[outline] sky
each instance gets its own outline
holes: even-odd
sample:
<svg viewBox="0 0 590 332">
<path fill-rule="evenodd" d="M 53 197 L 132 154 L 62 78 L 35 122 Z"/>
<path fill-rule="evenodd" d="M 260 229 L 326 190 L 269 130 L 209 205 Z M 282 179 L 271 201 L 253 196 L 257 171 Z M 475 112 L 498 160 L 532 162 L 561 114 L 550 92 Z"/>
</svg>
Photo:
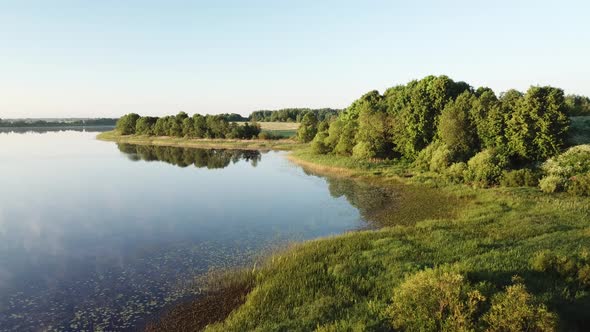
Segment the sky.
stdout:
<svg viewBox="0 0 590 332">
<path fill-rule="evenodd" d="M 457 1 L 345 1 L 300 0 L 296 1 L 243 1 L 59 0 L 0 0 L 0 118 L 49 117 L 114 117 L 131 112 L 147 115 L 164 115 L 180 112 L 210 114 L 232 112 L 247 115 L 253 110 L 292 107 L 346 107 L 365 92 L 376 89 L 382 92 L 387 88 L 429 75 L 447 75 L 455 80 L 493 88 L 497 93 L 513 88 L 525 91 L 530 85 L 550 85 L 562 88 L 568 93 L 590 95 L 590 1 Z"/>
</svg>

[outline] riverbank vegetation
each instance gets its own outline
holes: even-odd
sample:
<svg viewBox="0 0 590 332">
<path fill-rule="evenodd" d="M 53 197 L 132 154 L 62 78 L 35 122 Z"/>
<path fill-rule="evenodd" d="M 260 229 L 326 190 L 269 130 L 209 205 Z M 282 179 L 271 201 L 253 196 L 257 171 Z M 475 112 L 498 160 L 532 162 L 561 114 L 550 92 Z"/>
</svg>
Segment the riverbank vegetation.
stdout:
<svg viewBox="0 0 590 332">
<path fill-rule="evenodd" d="M 311 114 L 306 114 L 298 131 L 298 138 L 304 142 L 311 142 L 312 150 L 316 154 L 348 156 L 355 160 L 404 160 L 412 163 L 414 169 L 425 172 L 429 171 L 453 181 L 485 187 L 500 185 L 517 186 L 527 185 L 532 186 L 542 185 L 544 191 L 566 191 L 579 195 L 590 195 L 589 185 L 585 175 L 590 171 L 590 166 L 583 161 L 590 159 L 590 154 L 587 147 L 576 147 L 566 151 L 568 144 L 580 142 L 586 134 L 585 123 L 580 124 L 582 118 L 570 119 L 569 114 L 579 115 L 585 112 L 585 99 L 578 96 L 565 97 L 562 90 L 554 87 L 532 87 L 525 93 L 511 90 L 498 96 L 489 88 L 474 88 L 463 82 L 456 82 L 445 76 L 431 76 L 389 89 L 382 95 L 375 90 L 364 95 L 332 121 L 319 121 Z M 559 179 L 551 169 L 558 162 L 563 173 Z M 573 138 L 568 139 L 569 128 L 573 126 Z"/>
<path fill-rule="evenodd" d="M 125 135 L 165 136 L 174 137 L 199 138 L 211 138 L 248 139 L 257 138 L 261 127 L 255 124 L 244 123 L 243 125 L 228 121 L 224 116 L 214 115 L 206 115 L 194 114 L 191 118 L 184 112 L 179 112 L 177 115 L 161 117 L 140 116 L 134 113 L 127 114 L 121 117 L 117 122 L 116 129 L 120 134 Z"/>
<path fill-rule="evenodd" d="M 590 304 L 590 201 L 586 177 L 590 169 L 587 145 L 572 146 L 572 136 L 578 142 L 587 140 L 585 122 L 570 118 L 563 91 L 550 87 L 533 87 L 525 93 L 510 91 L 497 97 L 490 89 L 473 89 L 463 82 L 456 83 L 445 77 L 428 77 L 390 90 L 382 95 L 375 91 L 365 95 L 332 121 L 319 121 L 310 117 L 300 124 L 298 139 L 310 142 L 309 147 L 293 151 L 291 158 L 316 170 L 357 178 L 361 181 L 386 183 L 391 180 L 431 188 L 464 202 L 453 216 L 424 215 L 407 223 L 396 223 L 394 211 L 385 214 L 392 221 L 379 230 L 355 232 L 300 244 L 273 255 L 257 268 L 253 276 L 254 286 L 244 302 L 223 321 L 207 326 L 207 331 L 281 330 L 298 331 L 390 331 L 524 331 L 587 330 L 590 326 L 587 314 Z M 419 202 L 425 209 L 437 203 L 426 200 Z M 573 136 L 570 130 L 571 125 L 579 127 Z M 357 207 L 359 200 L 348 200 Z"/>
<path fill-rule="evenodd" d="M 98 134 L 97 137 L 100 140 L 139 145 L 148 145 L 193 148 L 230 149 L 253 150 L 292 150 L 301 147 L 305 145 L 291 139 L 275 139 L 271 140 L 257 139 L 246 140 L 236 139 L 203 139 L 179 137 L 138 135 L 122 135 L 116 130 Z"/>
</svg>

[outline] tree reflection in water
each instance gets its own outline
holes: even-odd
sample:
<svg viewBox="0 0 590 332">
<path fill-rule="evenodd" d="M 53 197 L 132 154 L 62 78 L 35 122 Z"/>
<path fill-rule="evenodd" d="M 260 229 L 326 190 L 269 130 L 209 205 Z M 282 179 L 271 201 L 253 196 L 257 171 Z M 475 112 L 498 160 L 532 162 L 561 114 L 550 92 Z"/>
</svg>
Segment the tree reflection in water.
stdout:
<svg viewBox="0 0 590 332">
<path fill-rule="evenodd" d="M 200 168 L 217 169 L 226 167 L 241 160 L 247 161 L 255 168 L 261 159 L 261 152 L 254 150 L 213 149 L 206 149 L 145 145 L 136 145 L 124 143 L 118 143 L 117 145 L 120 151 L 128 155 L 129 159 L 135 161 L 143 160 L 146 161 L 162 161 L 180 167 L 187 167 L 191 165 Z"/>
</svg>

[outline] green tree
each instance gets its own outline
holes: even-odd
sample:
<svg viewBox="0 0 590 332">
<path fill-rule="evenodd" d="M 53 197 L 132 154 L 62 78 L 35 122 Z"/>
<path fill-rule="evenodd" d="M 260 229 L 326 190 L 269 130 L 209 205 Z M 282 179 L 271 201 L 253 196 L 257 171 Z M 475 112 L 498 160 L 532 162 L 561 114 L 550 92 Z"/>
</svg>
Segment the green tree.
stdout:
<svg viewBox="0 0 590 332">
<path fill-rule="evenodd" d="M 299 127 L 297 131 L 297 135 L 298 139 L 302 142 L 309 142 L 316 136 L 317 130 L 318 121 L 315 115 L 311 112 L 306 114 L 303 118 Z"/>
<path fill-rule="evenodd" d="M 479 149 L 479 145 L 476 128 L 470 118 L 470 113 L 472 109 L 472 105 L 476 97 L 467 90 L 452 101 L 447 103 L 439 119 L 438 133 L 441 139 L 447 146 L 450 149 L 453 160 L 458 161 L 465 161 L 475 153 Z"/>
<path fill-rule="evenodd" d="M 183 136 L 188 137 L 195 137 L 194 119 L 190 117 L 187 117 L 183 119 L 182 124 L 182 132 Z"/>
<path fill-rule="evenodd" d="M 194 127 L 193 134 L 194 132 L 194 137 L 199 138 L 203 138 L 207 136 L 207 127 L 206 118 L 203 116 L 199 114 L 194 114 L 193 117 L 193 123 Z"/>
<path fill-rule="evenodd" d="M 157 117 L 151 117 L 145 116 L 147 117 L 140 117 L 136 122 L 136 126 L 135 133 L 139 135 L 154 135 L 154 128 L 156 123 L 158 119 Z"/>
<path fill-rule="evenodd" d="M 136 124 L 137 120 L 141 117 L 138 114 L 134 113 L 130 113 L 123 116 L 117 121 L 116 126 L 116 130 L 118 130 L 121 134 L 126 135 L 134 134 L 136 129 Z"/>
<path fill-rule="evenodd" d="M 550 87 L 531 87 L 523 98 L 519 99 L 507 125 L 506 133 L 511 153 L 521 160 L 526 161 L 533 161 L 546 159 L 557 154 L 563 148 L 569 124 L 569 120 L 565 113 L 566 109 L 563 92 L 561 89 Z"/>
<path fill-rule="evenodd" d="M 454 82 L 446 76 L 429 76 L 419 81 L 413 81 L 404 86 L 400 86 L 387 90 L 384 96 L 388 111 L 393 117 L 392 135 L 396 148 L 400 153 L 409 158 L 415 158 L 418 152 L 431 143 L 436 133 L 436 120 L 448 102 L 455 99 L 462 92 L 471 89 L 465 82 Z"/>
</svg>

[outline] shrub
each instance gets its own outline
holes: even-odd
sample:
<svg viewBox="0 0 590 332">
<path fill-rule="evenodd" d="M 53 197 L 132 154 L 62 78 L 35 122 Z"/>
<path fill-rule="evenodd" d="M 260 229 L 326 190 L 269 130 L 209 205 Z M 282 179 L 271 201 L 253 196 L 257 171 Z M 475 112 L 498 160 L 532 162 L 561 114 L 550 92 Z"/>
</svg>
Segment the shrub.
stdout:
<svg viewBox="0 0 590 332">
<path fill-rule="evenodd" d="M 492 298 L 490 310 L 484 315 L 483 320 L 488 326 L 487 331 L 555 331 L 557 326 L 557 316 L 551 312 L 531 294 L 527 291 L 525 286 L 522 283 L 518 282 L 513 285 L 507 287 L 505 291 L 497 294 Z"/>
<path fill-rule="evenodd" d="M 442 172 L 450 165 L 451 161 L 451 153 L 447 145 L 439 141 L 435 141 L 419 152 L 418 156 L 414 162 L 415 167 L 421 170 L 426 171 Z"/>
<path fill-rule="evenodd" d="M 437 141 L 432 143 L 425 148 L 420 151 L 417 156 L 414 162 L 414 166 L 419 169 L 423 171 L 426 171 L 430 169 L 430 162 L 434 153 L 434 152 L 441 144 L 441 143 Z"/>
<path fill-rule="evenodd" d="M 536 187 L 539 181 L 538 176 L 533 170 L 524 168 L 526 169 L 507 171 L 503 172 L 500 184 L 505 187 L 521 187 L 525 186 L 530 187 Z"/>
<path fill-rule="evenodd" d="M 409 277 L 398 287 L 394 291 L 392 303 L 388 308 L 386 313 L 395 329 L 414 331 L 469 331 L 475 327 L 475 315 L 481 302 L 486 298 L 471 286 L 463 275 L 448 268 L 436 268 L 421 271 Z"/>
<path fill-rule="evenodd" d="M 459 183 L 463 182 L 465 174 L 468 168 L 467 164 L 463 162 L 458 162 L 460 163 L 455 163 L 446 169 L 445 174 L 448 180 L 454 183 Z"/>
<path fill-rule="evenodd" d="M 539 181 L 539 186 L 542 191 L 546 193 L 552 193 L 562 191 L 564 187 L 564 183 L 566 182 L 566 179 L 556 175 L 550 175 L 543 178 Z"/>
<path fill-rule="evenodd" d="M 572 194 L 578 196 L 590 196 L 590 174 L 580 175 L 574 176 L 570 178 L 567 187 L 567 191 Z"/>
<path fill-rule="evenodd" d="M 325 141 L 328 136 L 328 135 L 326 131 L 322 132 L 319 132 L 312 141 L 311 146 L 312 152 L 316 154 L 326 154 L 330 152 L 331 150 L 329 146 L 325 143 Z"/>
<path fill-rule="evenodd" d="M 478 153 L 468 161 L 468 169 L 466 173 L 466 179 L 482 186 L 487 186 L 497 184 L 502 174 L 502 172 L 508 163 L 504 157 L 496 153 L 494 149 L 487 149 Z"/>
<path fill-rule="evenodd" d="M 555 157 L 548 160 L 542 165 L 542 169 L 549 175 L 557 175 L 565 178 L 569 178 L 573 176 L 585 174 L 590 172 L 590 144 L 585 145 L 580 145 L 572 147 L 563 153 Z"/>
<path fill-rule="evenodd" d="M 263 131 L 259 133 L 258 138 L 264 140 L 268 140 L 272 139 L 273 135 L 270 133 L 266 131 Z"/>
<path fill-rule="evenodd" d="M 358 142 L 354 147 L 352 150 L 352 156 L 356 159 L 368 159 L 373 158 L 376 156 L 374 151 L 371 146 L 368 142 Z"/>
<path fill-rule="evenodd" d="M 446 144 L 442 144 L 433 151 L 432 157 L 429 165 L 429 169 L 434 172 L 441 172 L 445 170 L 449 166 L 451 162 L 451 152 Z"/>
</svg>

